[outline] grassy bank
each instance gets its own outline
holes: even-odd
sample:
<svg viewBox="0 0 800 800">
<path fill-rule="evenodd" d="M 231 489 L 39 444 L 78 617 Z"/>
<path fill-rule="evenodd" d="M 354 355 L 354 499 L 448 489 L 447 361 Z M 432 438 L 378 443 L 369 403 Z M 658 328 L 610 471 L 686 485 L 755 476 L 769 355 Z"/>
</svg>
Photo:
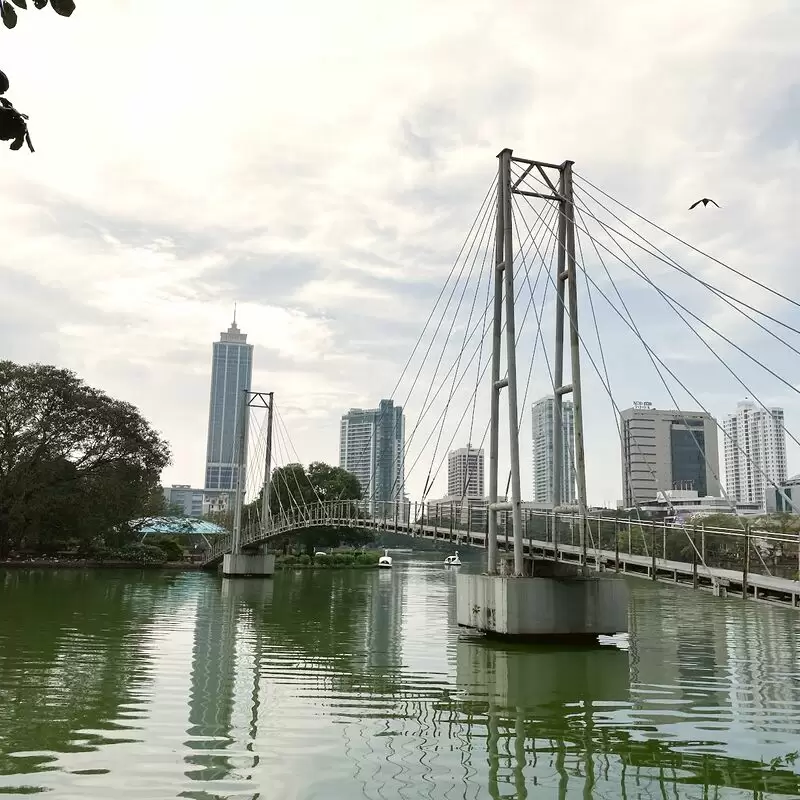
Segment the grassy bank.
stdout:
<svg viewBox="0 0 800 800">
<path fill-rule="evenodd" d="M 122 569 L 156 569 L 179 570 L 199 570 L 203 567 L 196 562 L 179 561 L 147 562 L 114 559 L 108 560 L 36 558 L 28 559 L 13 559 L 0 561 L 0 568 L 25 569 L 74 569 L 97 568 Z"/>
</svg>

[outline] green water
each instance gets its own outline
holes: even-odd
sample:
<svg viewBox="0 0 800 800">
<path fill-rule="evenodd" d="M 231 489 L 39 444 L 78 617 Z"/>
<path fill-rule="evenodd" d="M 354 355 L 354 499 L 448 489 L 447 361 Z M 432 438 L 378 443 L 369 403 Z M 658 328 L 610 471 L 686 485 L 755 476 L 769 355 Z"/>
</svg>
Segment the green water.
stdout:
<svg viewBox="0 0 800 800">
<path fill-rule="evenodd" d="M 390 571 L 287 572 L 270 581 L 225 582 L 207 574 L 99 571 L 0 571 L 0 794 L 48 792 L 52 798 L 378 798 L 759 798 L 800 796 L 800 692 L 797 612 L 632 581 L 630 640 L 596 649 L 504 647 L 462 634 L 455 625 L 455 576 L 437 561 L 408 557 Z"/>
</svg>

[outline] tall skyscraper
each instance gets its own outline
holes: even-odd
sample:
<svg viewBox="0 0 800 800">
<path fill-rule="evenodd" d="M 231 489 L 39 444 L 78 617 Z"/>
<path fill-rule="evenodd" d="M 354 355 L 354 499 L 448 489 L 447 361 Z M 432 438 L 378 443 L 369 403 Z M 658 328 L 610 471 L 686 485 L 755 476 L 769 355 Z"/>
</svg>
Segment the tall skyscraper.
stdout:
<svg viewBox="0 0 800 800">
<path fill-rule="evenodd" d="M 374 509 L 378 501 L 402 501 L 404 489 L 404 419 L 402 407 L 394 405 L 393 400 L 381 400 L 378 409 L 352 409 L 342 417 L 340 427 L 340 447 L 339 466 L 356 475 L 361 486 L 364 498 L 370 499 L 370 508 Z"/>
<path fill-rule="evenodd" d="M 553 460 L 555 422 L 555 401 L 552 395 L 538 400 L 532 407 L 533 499 L 536 503 L 554 503 L 554 483 Z M 561 474 L 561 497 L 559 501 L 563 504 L 574 503 L 576 499 L 576 490 L 574 464 L 575 441 L 574 426 L 574 407 L 572 401 L 562 401 L 562 451 Z"/>
<path fill-rule="evenodd" d="M 787 478 L 786 444 L 783 408 L 771 408 L 767 411 L 750 401 L 739 402 L 735 413 L 728 415 L 724 423 L 725 439 L 724 445 L 726 476 L 726 489 L 731 499 L 740 502 L 758 503 L 766 510 L 767 488 L 775 484 L 781 485 Z"/>
<path fill-rule="evenodd" d="M 238 330 L 234 313 L 234 319 L 228 331 L 220 333 L 220 341 L 213 343 L 212 368 L 205 482 L 205 490 L 232 491 L 236 489 L 237 477 L 238 447 L 242 409 L 243 392 L 251 389 L 253 345 L 246 343 L 247 336 Z"/>
<path fill-rule="evenodd" d="M 484 449 L 476 449 L 469 445 L 465 448 L 461 448 L 448 452 L 448 496 L 452 497 L 481 498 L 485 497 L 484 488 Z"/>
<path fill-rule="evenodd" d="M 717 428 L 716 420 L 704 412 L 653 409 L 649 403 L 638 403 L 633 407 L 620 412 L 620 424 L 622 459 L 622 476 L 624 503 L 629 507 L 655 499 L 658 491 L 678 489 L 697 491 L 699 497 L 712 496 L 719 497 L 721 493 Z"/>
</svg>

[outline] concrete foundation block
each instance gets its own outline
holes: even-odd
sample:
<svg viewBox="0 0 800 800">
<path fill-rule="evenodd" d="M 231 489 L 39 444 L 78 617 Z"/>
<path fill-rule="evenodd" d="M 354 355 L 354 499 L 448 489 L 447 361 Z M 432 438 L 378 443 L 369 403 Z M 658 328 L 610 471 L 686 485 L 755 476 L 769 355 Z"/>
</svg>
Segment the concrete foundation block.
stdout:
<svg viewBox="0 0 800 800">
<path fill-rule="evenodd" d="M 459 625 L 490 634 L 523 638 L 586 638 L 628 632 L 628 588 L 624 579 L 604 576 L 532 577 L 514 577 L 466 574 L 457 575 L 457 621 Z"/>
<path fill-rule="evenodd" d="M 275 556 L 271 554 L 257 553 L 253 554 L 247 553 L 227 554 L 223 556 L 223 576 L 227 578 L 246 577 L 270 577 L 274 575 L 275 569 Z"/>
</svg>

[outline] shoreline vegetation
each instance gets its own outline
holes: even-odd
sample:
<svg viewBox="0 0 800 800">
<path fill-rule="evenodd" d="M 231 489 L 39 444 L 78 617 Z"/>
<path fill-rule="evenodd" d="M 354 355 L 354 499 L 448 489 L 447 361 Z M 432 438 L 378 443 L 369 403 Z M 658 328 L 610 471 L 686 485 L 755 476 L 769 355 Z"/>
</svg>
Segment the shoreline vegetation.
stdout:
<svg viewBox="0 0 800 800">
<path fill-rule="evenodd" d="M 116 553 L 99 557 L 95 556 L 65 555 L 57 557 L 39 556 L 21 556 L 0 561 L 0 568 L 29 569 L 85 569 L 89 568 L 124 569 L 155 569 L 196 571 L 204 569 L 200 561 L 182 559 L 170 560 L 160 557 L 160 550 L 163 554 L 163 549 L 157 546 L 141 545 L 136 547 L 136 553 Z M 313 569 L 356 569 L 377 568 L 380 551 L 342 551 L 324 554 L 282 555 L 276 553 L 276 570 Z"/>
<path fill-rule="evenodd" d="M 316 553 L 313 557 L 307 554 L 297 555 L 289 554 L 276 556 L 276 570 L 307 569 L 339 569 L 354 568 L 358 569 L 371 568 L 377 568 L 381 552 L 372 550 L 362 551 L 336 551 L 324 554 Z"/>
</svg>

